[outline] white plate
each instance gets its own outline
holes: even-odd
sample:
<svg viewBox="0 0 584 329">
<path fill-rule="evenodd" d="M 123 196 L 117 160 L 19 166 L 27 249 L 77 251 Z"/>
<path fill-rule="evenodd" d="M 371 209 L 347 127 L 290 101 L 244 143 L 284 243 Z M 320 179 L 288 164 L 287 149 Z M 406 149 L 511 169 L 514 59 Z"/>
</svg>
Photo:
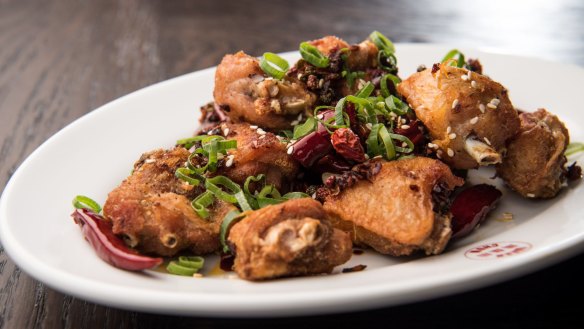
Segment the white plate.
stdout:
<svg viewBox="0 0 584 329">
<path fill-rule="evenodd" d="M 584 195 L 582 184 L 566 189 L 552 201 L 536 202 L 520 199 L 504 188 L 504 199 L 490 221 L 469 237 L 451 245 L 444 254 L 435 257 L 398 259 L 369 253 L 354 256 L 343 268 L 364 263 L 368 268 L 361 272 L 320 276 L 254 283 L 219 275 L 199 279 L 180 277 L 153 271 L 134 273 L 116 269 L 101 261 L 94 253 L 71 218 L 71 199 L 78 194 L 88 195 L 103 203 L 108 193 L 130 172 L 132 165 L 141 153 L 155 148 L 172 146 L 175 140 L 190 135 L 196 128 L 200 105 L 212 100 L 214 69 L 207 69 L 154 85 L 107 104 L 65 127 L 32 153 L 14 174 L 4 191 L 0 204 L 0 238 L 7 252 L 17 265 L 33 277 L 62 292 L 101 304 L 142 311 L 178 314 L 218 316 L 276 316 L 348 311 L 409 302 L 471 289 L 514 277 L 560 260 L 581 250 L 584 233 L 584 209 L 581 205 Z M 480 58 L 487 74 L 507 86 L 515 106 L 528 110 L 545 107 L 558 114 L 567 124 L 574 140 L 583 141 L 584 116 L 581 110 L 581 88 L 584 84 L 584 69 L 540 60 L 462 49 L 468 56 Z M 397 54 L 402 76 L 408 76 L 421 63 L 430 65 L 441 58 L 450 48 L 436 45 L 397 44 Z M 492 182 L 489 172 L 482 172 L 472 180 Z M 498 220 L 504 211 L 514 213 L 512 222 Z M 492 251 L 472 252 L 468 250 L 490 244 Z M 208 274 L 216 259 L 211 258 L 205 270 Z M 296 55 L 287 53 L 289 60 Z"/>
</svg>

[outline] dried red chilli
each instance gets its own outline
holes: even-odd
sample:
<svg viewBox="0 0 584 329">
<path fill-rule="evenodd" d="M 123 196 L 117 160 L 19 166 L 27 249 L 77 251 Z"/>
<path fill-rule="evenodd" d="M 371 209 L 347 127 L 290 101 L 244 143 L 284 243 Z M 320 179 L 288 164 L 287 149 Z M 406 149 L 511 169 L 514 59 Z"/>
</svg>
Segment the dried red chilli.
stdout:
<svg viewBox="0 0 584 329">
<path fill-rule="evenodd" d="M 100 215 L 88 209 L 76 209 L 71 215 L 75 223 L 79 224 L 85 238 L 93 248 L 98 256 L 107 263 L 121 269 L 136 271 L 153 268 L 159 265 L 163 262 L 162 258 L 155 258 L 141 255 L 134 250 L 126 246 L 122 239 L 117 236 L 113 233 L 112 224 Z"/>
</svg>

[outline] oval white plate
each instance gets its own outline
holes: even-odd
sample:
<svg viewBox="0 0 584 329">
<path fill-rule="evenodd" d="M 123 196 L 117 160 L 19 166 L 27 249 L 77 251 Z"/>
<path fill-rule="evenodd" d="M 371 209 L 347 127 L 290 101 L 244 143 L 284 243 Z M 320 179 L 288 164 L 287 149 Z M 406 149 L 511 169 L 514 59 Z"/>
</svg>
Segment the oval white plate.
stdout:
<svg viewBox="0 0 584 329">
<path fill-rule="evenodd" d="M 555 199 L 543 202 L 523 200 L 504 188 L 504 200 L 487 223 L 472 235 L 451 245 L 444 254 L 435 257 L 395 259 L 370 252 L 355 256 L 343 268 L 365 263 L 367 270 L 341 275 L 338 268 L 333 275 L 279 280 L 255 283 L 234 279 L 229 275 L 209 275 L 201 279 L 180 277 L 154 271 L 135 273 L 118 270 L 101 261 L 94 253 L 70 218 L 72 198 L 78 194 L 88 195 L 103 203 L 108 193 L 130 172 L 132 165 L 142 152 L 161 147 L 171 147 L 177 139 L 191 135 L 197 124 L 200 106 L 212 99 L 214 69 L 206 69 L 151 86 L 109 103 L 74 122 L 53 136 L 28 157 L 7 184 L 0 202 L 0 238 L 5 249 L 18 266 L 35 278 L 62 292 L 98 303 L 135 310 L 177 314 L 223 316 L 272 316 L 310 314 L 356 310 L 420 300 L 470 289 L 507 279 L 550 264 L 581 250 L 584 233 L 584 209 L 581 205 L 584 195 L 582 184 L 566 189 Z M 583 141 L 584 116 L 581 111 L 581 88 L 584 84 L 584 69 L 540 60 L 462 49 L 467 56 L 480 58 L 488 75 L 507 86 L 515 106 L 527 110 L 545 107 L 559 115 L 567 124 L 574 140 Z M 431 45 L 397 44 L 400 74 L 406 78 L 420 64 L 431 65 L 449 51 L 448 47 Z M 491 172 L 485 171 L 473 176 L 475 182 L 501 183 L 490 179 Z M 204 273 L 210 273 L 217 260 L 210 257 Z M 505 211 L 515 216 L 512 221 L 499 220 Z M 289 52 L 287 56 L 290 60 L 296 56 Z"/>
</svg>

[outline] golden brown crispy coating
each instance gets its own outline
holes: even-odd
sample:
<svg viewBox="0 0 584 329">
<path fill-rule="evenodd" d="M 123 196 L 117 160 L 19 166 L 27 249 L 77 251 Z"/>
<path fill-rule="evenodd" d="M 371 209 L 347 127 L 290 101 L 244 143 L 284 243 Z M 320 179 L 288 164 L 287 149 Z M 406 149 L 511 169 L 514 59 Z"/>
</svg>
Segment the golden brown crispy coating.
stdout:
<svg viewBox="0 0 584 329">
<path fill-rule="evenodd" d="M 382 253 L 398 256 L 411 254 L 414 250 L 424 250 L 426 254 L 437 254 L 443 251 L 451 235 L 450 214 L 439 215 L 434 212 L 432 194 L 436 186 L 450 190 L 463 184 L 463 180 L 453 175 L 448 167 L 440 161 L 422 157 L 412 158 L 382 163 L 381 171 L 369 181 L 363 180 L 356 183 L 353 187 L 345 189 L 335 196 L 328 196 L 324 203 L 324 209 L 330 214 L 334 226 L 349 232 L 355 243 L 367 245 Z"/>
<path fill-rule="evenodd" d="M 434 72 L 428 69 L 414 74 L 398 85 L 398 90 L 413 108 L 417 116 L 428 129 L 433 139 L 432 143 L 439 147 L 437 153 L 443 161 L 457 169 L 468 169 L 499 162 L 507 141 L 516 134 L 519 128 L 519 121 L 518 116 L 508 97 L 506 89 L 498 83 L 483 75 L 463 69 L 441 64 L 438 71 Z"/>
<path fill-rule="evenodd" d="M 234 246 L 236 253 L 234 269 L 241 278 L 249 280 L 262 280 L 283 277 L 330 273 L 335 266 L 342 264 L 350 259 L 352 252 L 351 240 L 346 233 L 333 228 L 326 218 L 326 213 L 320 203 L 309 198 L 303 199 L 293 199 L 277 205 L 270 206 L 254 211 L 241 221 L 233 226 L 228 237 L 229 243 Z"/>
<path fill-rule="evenodd" d="M 565 167 L 566 159 L 564 153 L 569 142 L 569 134 L 564 124 L 554 115 L 542 108 L 533 113 L 524 113 L 520 115 L 521 124 L 520 131 L 508 145 L 507 154 L 502 163 L 497 169 L 498 175 L 513 189 L 524 197 L 539 198 L 552 198 L 559 192 L 565 179 Z"/>
<path fill-rule="evenodd" d="M 301 113 L 312 111 L 312 107 L 316 101 L 316 96 L 307 90 L 305 85 L 293 77 L 286 77 L 280 80 L 267 77 L 260 67 L 258 59 L 241 52 L 231 55 L 226 55 L 216 70 L 214 96 L 216 104 L 225 107 L 226 113 L 233 122 L 239 122 L 243 121 L 269 129 L 286 129 L 291 127 L 290 123 Z"/>
<path fill-rule="evenodd" d="M 202 219 L 195 213 L 190 204 L 190 200 L 201 192 L 200 188 L 196 188 L 183 182 L 174 176 L 176 169 L 183 166 L 189 155 L 188 150 L 178 147 L 168 151 L 158 150 L 144 154 L 135 165 L 133 173 L 109 194 L 103 209 L 105 217 L 112 221 L 114 233 L 123 236 L 129 245 L 144 253 L 150 253 L 165 256 L 171 256 L 182 250 L 187 249 L 196 254 L 205 254 L 213 252 L 219 248 L 219 226 L 223 217 L 233 206 L 217 201 L 211 212 L 212 216 L 208 219 Z"/>
<path fill-rule="evenodd" d="M 263 131 L 262 129 L 252 129 L 249 124 L 227 124 L 221 124 L 221 128 L 224 132 L 228 130 L 227 139 L 233 139 L 237 141 L 237 148 L 228 151 L 228 156 L 233 156 L 233 161 L 230 167 L 220 167 L 217 174 L 227 176 L 239 184 L 243 184 L 247 177 L 265 173 L 267 183 L 273 185 L 280 190 L 286 190 L 288 182 L 292 182 L 296 177 L 299 170 L 299 165 L 291 156 L 287 154 L 286 144 L 281 142 L 273 133 Z"/>
</svg>

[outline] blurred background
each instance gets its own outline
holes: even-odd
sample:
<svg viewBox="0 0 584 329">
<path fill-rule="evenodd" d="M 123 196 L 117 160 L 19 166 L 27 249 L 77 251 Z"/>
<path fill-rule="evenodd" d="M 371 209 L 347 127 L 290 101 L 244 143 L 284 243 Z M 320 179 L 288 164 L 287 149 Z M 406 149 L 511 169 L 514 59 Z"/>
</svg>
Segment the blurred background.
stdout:
<svg viewBox="0 0 584 329">
<path fill-rule="evenodd" d="M 0 0 L 0 193 L 14 171 L 27 156 L 47 138 L 78 117 L 120 96 L 157 82 L 217 64 L 224 54 L 242 50 L 253 55 L 260 55 L 266 51 L 279 52 L 297 49 L 299 42 L 333 34 L 353 43 L 361 41 L 373 30 L 379 30 L 395 42 L 443 43 L 458 47 L 477 47 L 496 52 L 524 55 L 584 66 L 584 0 L 530 0 L 370 1 L 280 0 L 260 1 L 111 0 L 93 1 L 68 0 L 52 1 Z M 584 271 L 577 266 L 584 258 L 579 256 L 543 271 L 489 288 L 432 301 L 367 312 L 305 318 L 266 320 L 225 320 L 161 316 L 119 310 L 82 301 L 56 292 L 22 273 L 0 248 L 0 328 L 159 327 L 181 328 L 274 325 L 289 327 L 309 324 L 315 326 L 372 324 L 415 327 L 463 325 L 467 327 L 578 327 L 581 303 L 570 303 L 565 297 L 584 288 L 580 282 Z"/>
</svg>

